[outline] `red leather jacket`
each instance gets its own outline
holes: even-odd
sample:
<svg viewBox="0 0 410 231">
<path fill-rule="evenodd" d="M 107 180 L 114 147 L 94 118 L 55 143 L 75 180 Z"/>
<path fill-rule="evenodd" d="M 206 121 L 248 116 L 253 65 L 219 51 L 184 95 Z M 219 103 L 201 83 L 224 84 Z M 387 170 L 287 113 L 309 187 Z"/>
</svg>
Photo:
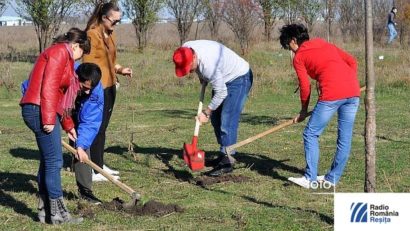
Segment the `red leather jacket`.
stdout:
<svg viewBox="0 0 410 231">
<path fill-rule="evenodd" d="M 29 84 L 26 92 L 20 102 L 20 105 L 27 104 L 33 104 L 40 106 L 42 125 L 55 125 L 56 114 L 63 115 L 63 109 L 60 102 L 65 92 L 70 84 L 70 79 L 74 77 L 74 60 L 69 51 L 63 43 L 53 45 L 40 54 L 34 66 L 29 78 Z"/>
</svg>

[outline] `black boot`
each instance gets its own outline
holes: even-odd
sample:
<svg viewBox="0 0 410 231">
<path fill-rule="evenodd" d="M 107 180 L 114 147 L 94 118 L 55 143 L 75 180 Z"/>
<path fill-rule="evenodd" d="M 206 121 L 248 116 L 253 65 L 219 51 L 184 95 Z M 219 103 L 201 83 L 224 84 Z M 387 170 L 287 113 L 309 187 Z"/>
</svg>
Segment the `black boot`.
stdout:
<svg viewBox="0 0 410 231">
<path fill-rule="evenodd" d="M 90 203 L 95 205 L 99 205 L 102 204 L 102 201 L 96 197 L 90 189 L 83 187 L 79 186 L 79 187 L 78 191 L 81 199 L 85 200 Z"/>
<path fill-rule="evenodd" d="M 67 223 L 78 224 L 82 222 L 84 218 L 73 218 L 70 214 L 64 202 L 63 197 L 60 197 L 56 199 L 49 199 L 50 203 L 51 221 L 52 224 L 58 224 Z"/>
<path fill-rule="evenodd" d="M 229 173 L 233 171 L 233 167 L 235 162 L 235 159 L 231 156 L 225 155 L 217 165 L 213 169 L 206 173 L 206 175 L 213 177 L 217 177 L 227 173 Z"/>
</svg>

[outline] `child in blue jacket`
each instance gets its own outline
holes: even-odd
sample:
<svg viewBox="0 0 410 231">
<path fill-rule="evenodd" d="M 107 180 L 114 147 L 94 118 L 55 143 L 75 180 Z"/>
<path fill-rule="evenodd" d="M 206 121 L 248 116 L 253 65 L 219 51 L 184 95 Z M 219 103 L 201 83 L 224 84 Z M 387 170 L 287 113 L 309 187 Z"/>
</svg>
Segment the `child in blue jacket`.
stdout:
<svg viewBox="0 0 410 231">
<path fill-rule="evenodd" d="M 67 128 L 74 127 L 77 132 L 77 137 L 70 137 L 71 141 L 71 145 L 75 147 L 77 151 L 76 158 L 74 165 L 75 174 L 80 198 L 94 204 L 99 204 L 102 202 L 96 197 L 95 197 L 91 189 L 92 183 L 92 169 L 87 165 L 82 162 L 89 158 L 89 149 L 98 132 L 102 122 L 104 102 L 104 96 L 103 87 L 100 81 L 101 77 L 101 71 L 97 64 L 89 63 L 83 63 L 77 67 L 76 72 L 78 76 L 81 90 L 76 99 L 76 105 L 71 117 L 64 117 L 63 122 Z"/>
</svg>

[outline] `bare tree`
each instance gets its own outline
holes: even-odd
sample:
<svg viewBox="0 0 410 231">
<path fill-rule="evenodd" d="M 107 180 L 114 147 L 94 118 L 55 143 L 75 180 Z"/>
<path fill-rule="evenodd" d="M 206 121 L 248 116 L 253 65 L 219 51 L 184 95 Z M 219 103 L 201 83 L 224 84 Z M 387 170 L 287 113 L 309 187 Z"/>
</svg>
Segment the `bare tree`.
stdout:
<svg viewBox="0 0 410 231">
<path fill-rule="evenodd" d="M 394 4 L 398 9 L 398 15 L 397 13 L 398 18 L 398 22 L 399 34 L 400 42 L 402 45 L 405 41 L 405 37 L 409 37 L 407 41 L 410 41 L 409 35 L 410 29 L 410 0 L 396 0 Z M 388 10 L 392 9 L 390 7 Z"/>
<path fill-rule="evenodd" d="M 339 0 L 338 8 L 339 24 L 344 38 L 346 41 L 348 36 L 352 40 L 358 40 L 364 36 L 364 30 L 365 18 L 363 17 L 364 13 L 364 2 L 355 0 Z"/>
<path fill-rule="evenodd" d="M 202 0 L 202 5 L 203 15 L 207 23 L 211 33 L 211 37 L 215 40 L 218 36 L 218 33 L 219 29 L 222 19 L 222 9 L 223 3 L 222 5 L 223 0 Z"/>
<path fill-rule="evenodd" d="M 262 13 L 261 18 L 263 19 L 264 23 L 264 33 L 265 37 L 268 42 L 271 41 L 272 37 L 272 31 L 274 27 L 276 20 L 278 19 L 281 12 L 281 7 L 280 3 L 283 2 L 280 0 L 258 0 L 259 4 L 260 4 L 262 9 L 261 12 Z"/>
<path fill-rule="evenodd" d="M 320 15 L 320 10 L 324 7 L 321 0 L 301 0 L 301 2 L 299 5 L 299 9 L 300 15 L 303 19 L 307 25 L 309 31 L 311 32 L 313 29 L 313 25 L 314 23 Z"/>
<path fill-rule="evenodd" d="M 280 2 L 283 10 L 283 17 L 286 24 L 296 23 L 299 13 L 299 1 L 297 0 L 285 0 Z"/>
<path fill-rule="evenodd" d="M 366 0 L 365 3 L 366 21 L 365 19 L 366 35 L 366 97 L 365 101 L 366 117 L 365 141 L 366 159 L 366 164 L 365 179 L 364 192 L 375 192 L 376 190 L 376 131 L 376 117 L 375 82 L 374 64 L 373 55 L 373 28 L 372 5 L 372 0 Z"/>
<path fill-rule="evenodd" d="M 75 7 L 79 2 L 79 0 L 15 0 L 17 7 L 16 12 L 21 16 L 32 20 L 34 25 L 37 37 L 39 48 L 40 53 L 47 47 L 51 44 L 53 37 L 60 31 L 60 27 L 62 23 L 66 16 L 72 14 L 74 11 Z"/>
<path fill-rule="evenodd" d="M 0 16 L 3 14 L 7 7 L 6 2 L 6 0 L 0 0 Z"/>
<path fill-rule="evenodd" d="M 327 24 L 327 41 L 329 42 L 331 38 L 332 32 L 332 25 L 334 18 L 334 12 L 335 0 L 324 0 L 325 2 L 325 11 L 323 11 L 322 17 L 324 18 Z"/>
<path fill-rule="evenodd" d="M 225 0 L 223 8 L 223 19 L 229 26 L 234 33 L 240 44 L 242 54 L 246 54 L 248 50 L 251 34 L 254 28 L 256 27 L 260 13 L 260 8 L 256 1 L 252 0 Z"/>
<path fill-rule="evenodd" d="M 164 1 L 162 0 L 125 0 L 124 9 L 126 15 L 131 19 L 134 26 L 137 37 L 139 50 L 141 51 L 147 46 L 148 38 L 148 31 L 157 20 L 158 19 L 157 14 L 161 8 Z"/>
<path fill-rule="evenodd" d="M 182 45 L 184 41 L 186 41 L 188 37 L 192 24 L 198 13 L 200 0 L 167 0 L 167 3 L 169 11 L 175 19 L 180 39 L 180 44 Z"/>
</svg>

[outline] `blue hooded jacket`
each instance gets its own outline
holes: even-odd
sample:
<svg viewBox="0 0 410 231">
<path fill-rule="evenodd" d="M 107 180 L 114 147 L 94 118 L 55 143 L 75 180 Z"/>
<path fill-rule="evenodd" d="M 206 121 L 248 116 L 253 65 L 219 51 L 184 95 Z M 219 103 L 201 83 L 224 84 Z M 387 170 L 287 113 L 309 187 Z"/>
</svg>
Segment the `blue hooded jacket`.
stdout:
<svg viewBox="0 0 410 231">
<path fill-rule="evenodd" d="M 80 147 L 85 150 L 90 148 L 91 145 L 99 131 L 102 121 L 103 116 L 104 100 L 104 93 L 102 85 L 100 81 L 95 88 L 91 90 L 90 95 L 84 99 L 81 100 L 80 105 L 77 111 L 76 125 L 78 137 L 76 143 L 76 148 Z"/>
</svg>

